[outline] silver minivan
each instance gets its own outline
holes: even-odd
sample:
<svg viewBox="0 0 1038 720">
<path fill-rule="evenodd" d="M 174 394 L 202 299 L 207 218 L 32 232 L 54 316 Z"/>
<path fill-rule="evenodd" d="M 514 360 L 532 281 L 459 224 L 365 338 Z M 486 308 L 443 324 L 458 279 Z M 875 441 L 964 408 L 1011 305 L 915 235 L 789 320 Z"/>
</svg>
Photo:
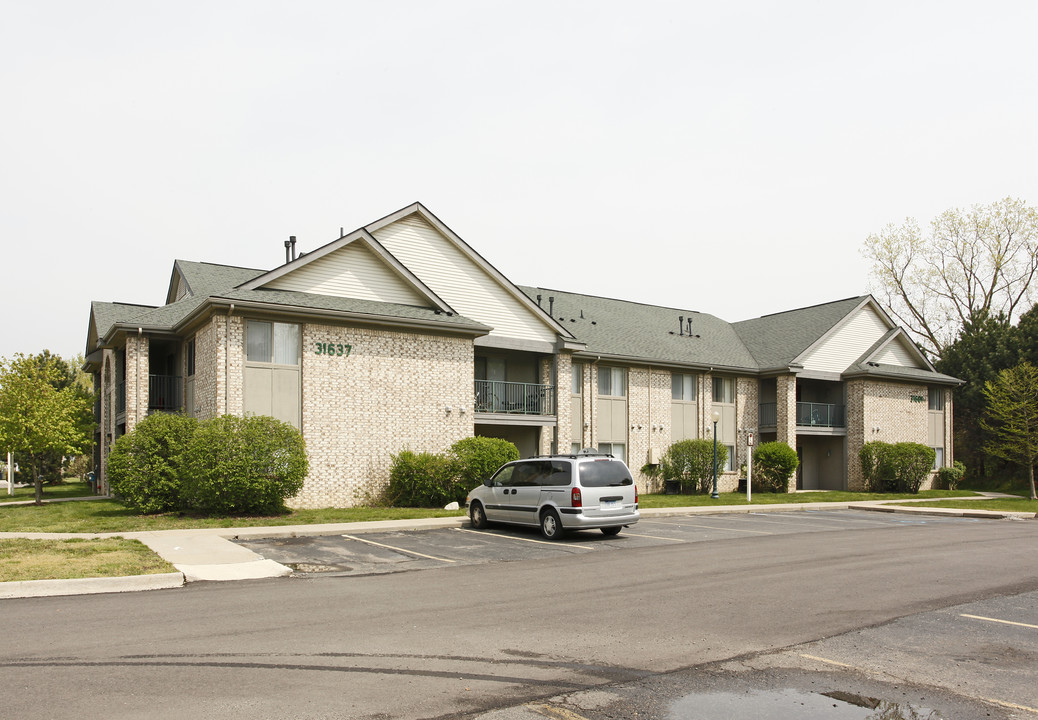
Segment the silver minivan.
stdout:
<svg viewBox="0 0 1038 720">
<path fill-rule="evenodd" d="M 630 470 L 623 461 L 596 451 L 585 450 L 575 454 L 543 456 L 520 460 L 505 464 L 491 477 L 468 493 L 467 501 L 472 528 L 484 529 L 490 521 L 539 527 L 544 537 L 551 540 L 559 539 L 565 530 L 599 529 L 607 535 L 617 535 L 623 527 L 633 525 L 639 518 L 637 489 Z"/>
</svg>

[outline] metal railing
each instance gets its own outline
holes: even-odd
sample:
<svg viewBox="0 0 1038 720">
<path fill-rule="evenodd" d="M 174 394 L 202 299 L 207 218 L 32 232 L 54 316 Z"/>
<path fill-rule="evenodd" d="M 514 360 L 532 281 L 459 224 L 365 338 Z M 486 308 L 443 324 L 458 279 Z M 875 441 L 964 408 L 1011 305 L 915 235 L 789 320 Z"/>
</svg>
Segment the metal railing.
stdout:
<svg viewBox="0 0 1038 720">
<path fill-rule="evenodd" d="M 148 406 L 149 410 L 159 410 L 163 411 L 178 410 L 182 407 L 182 378 L 178 376 L 154 375 L 149 375 L 149 397 Z"/>
<path fill-rule="evenodd" d="M 474 408 L 476 413 L 499 413 L 529 415 L 554 415 L 554 386 L 528 383 L 481 380 L 476 379 L 474 389 Z"/>
<path fill-rule="evenodd" d="M 773 427 L 777 425 L 777 403 L 759 403 L 758 423 L 759 427 Z"/>
<path fill-rule="evenodd" d="M 800 427 L 818 427 L 841 428 L 846 427 L 846 409 L 844 405 L 839 405 L 823 403 L 800 402 L 796 403 L 796 424 Z M 758 422 L 760 427 L 777 427 L 777 403 L 759 403 Z"/>
<path fill-rule="evenodd" d="M 804 402 L 797 402 L 797 425 L 807 427 L 821 427 L 838 428 L 846 427 L 845 406 L 832 404 Z"/>
</svg>

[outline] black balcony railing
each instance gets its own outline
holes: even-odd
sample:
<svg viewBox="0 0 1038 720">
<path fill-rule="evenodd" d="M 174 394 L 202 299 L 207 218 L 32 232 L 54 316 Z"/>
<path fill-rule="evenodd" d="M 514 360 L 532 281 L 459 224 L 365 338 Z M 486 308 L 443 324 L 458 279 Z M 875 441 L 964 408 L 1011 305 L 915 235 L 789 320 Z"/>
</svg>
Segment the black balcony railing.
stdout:
<svg viewBox="0 0 1038 720">
<path fill-rule="evenodd" d="M 839 405 L 823 403 L 800 402 L 796 403 L 796 423 L 798 427 L 813 427 L 842 428 L 846 427 L 846 410 L 844 405 Z M 777 419 L 777 403 L 759 403 L 758 422 L 760 427 L 776 427 Z"/>
<path fill-rule="evenodd" d="M 805 427 L 816 427 L 839 428 L 846 427 L 845 406 L 821 403 L 797 402 L 797 425 Z"/>
<path fill-rule="evenodd" d="M 474 389 L 475 393 L 474 402 L 475 413 L 501 413 L 527 415 L 554 415 L 554 386 L 528 383 L 481 380 L 476 379 Z"/>
<path fill-rule="evenodd" d="M 148 406 L 149 410 L 170 411 L 180 410 L 182 403 L 182 378 L 178 376 L 149 375 L 149 399 Z"/>
</svg>

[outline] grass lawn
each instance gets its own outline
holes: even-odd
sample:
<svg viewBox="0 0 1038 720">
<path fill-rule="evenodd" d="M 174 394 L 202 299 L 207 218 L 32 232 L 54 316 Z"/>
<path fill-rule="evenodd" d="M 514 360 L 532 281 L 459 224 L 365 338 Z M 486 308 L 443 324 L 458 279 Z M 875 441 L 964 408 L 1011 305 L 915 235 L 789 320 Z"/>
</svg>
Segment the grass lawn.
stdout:
<svg viewBox="0 0 1038 720">
<path fill-rule="evenodd" d="M 71 479 L 59 485 L 44 485 L 42 489 L 43 499 L 52 499 L 93 496 L 89 484 L 78 479 Z M 6 484 L 0 488 L 0 503 L 30 500 L 35 500 L 35 490 L 32 485 L 25 487 L 15 487 L 13 494 L 9 495 Z M 3 481 L 6 482 L 6 476 Z"/>
<path fill-rule="evenodd" d="M 639 508 L 698 507 L 714 505 L 755 505 L 794 503 L 835 502 L 858 502 L 872 500 L 893 500 L 919 498 L 971 497 L 977 494 L 971 491 L 928 490 L 915 494 L 858 493 L 852 492 L 830 491 L 788 493 L 752 493 L 752 502 L 747 504 L 745 492 L 720 493 L 720 498 L 714 501 L 709 494 L 675 495 L 655 494 L 640 494 L 639 499 Z"/>
<path fill-rule="evenodd" d="M 1021 498 L 997 498 L 980 501 L 947 500 L 930 502 L 910 503 L 914 507 L 931 507 L 976 510 L 988 510 L 1004 512 L 1026 512 L 1038 514 L 1038 500 L 1031 500 L 1023 497 Z"/>
<path fill-rule="evenodd" d="M 68 579 L 90 577 L 114 577 L 175 572 L 175 568 L 138 541 L 120 538 L 87 540 L 56 540 L 0 539 L 0 582 L 52 579 Z"/>
<path fill-rule="evenodd" d="M 461 516 L 466 515 L 464 510 L 453 511 L 414 508 L 364 507 L 340 509 L 299 510 L 276 516 L 242 517 L 196 517 L 174 513 L 151 515 L 138 515 L 117 500 L 101 500 L 4 507 L 0 506 L 0 532 L 95 533 L 204 528 L 296 525 Z"/>
</svg>

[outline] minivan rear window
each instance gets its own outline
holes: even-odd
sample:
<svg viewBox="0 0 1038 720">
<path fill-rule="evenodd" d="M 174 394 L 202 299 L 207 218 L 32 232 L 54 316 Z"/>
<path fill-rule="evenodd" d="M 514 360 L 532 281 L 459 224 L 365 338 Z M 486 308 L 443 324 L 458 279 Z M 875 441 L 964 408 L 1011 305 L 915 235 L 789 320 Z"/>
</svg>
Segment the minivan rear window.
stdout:
<svg viewBox="0 0 1038 720">
<path fill-rule="evenodd" d="M 634 483 L 626 466 L 622 462 L 606 461 L 592 461 L 579 463 L 579 472 L 580 484 L 586 487 L 606 487 L 630 485 Z"/>
</svg>

